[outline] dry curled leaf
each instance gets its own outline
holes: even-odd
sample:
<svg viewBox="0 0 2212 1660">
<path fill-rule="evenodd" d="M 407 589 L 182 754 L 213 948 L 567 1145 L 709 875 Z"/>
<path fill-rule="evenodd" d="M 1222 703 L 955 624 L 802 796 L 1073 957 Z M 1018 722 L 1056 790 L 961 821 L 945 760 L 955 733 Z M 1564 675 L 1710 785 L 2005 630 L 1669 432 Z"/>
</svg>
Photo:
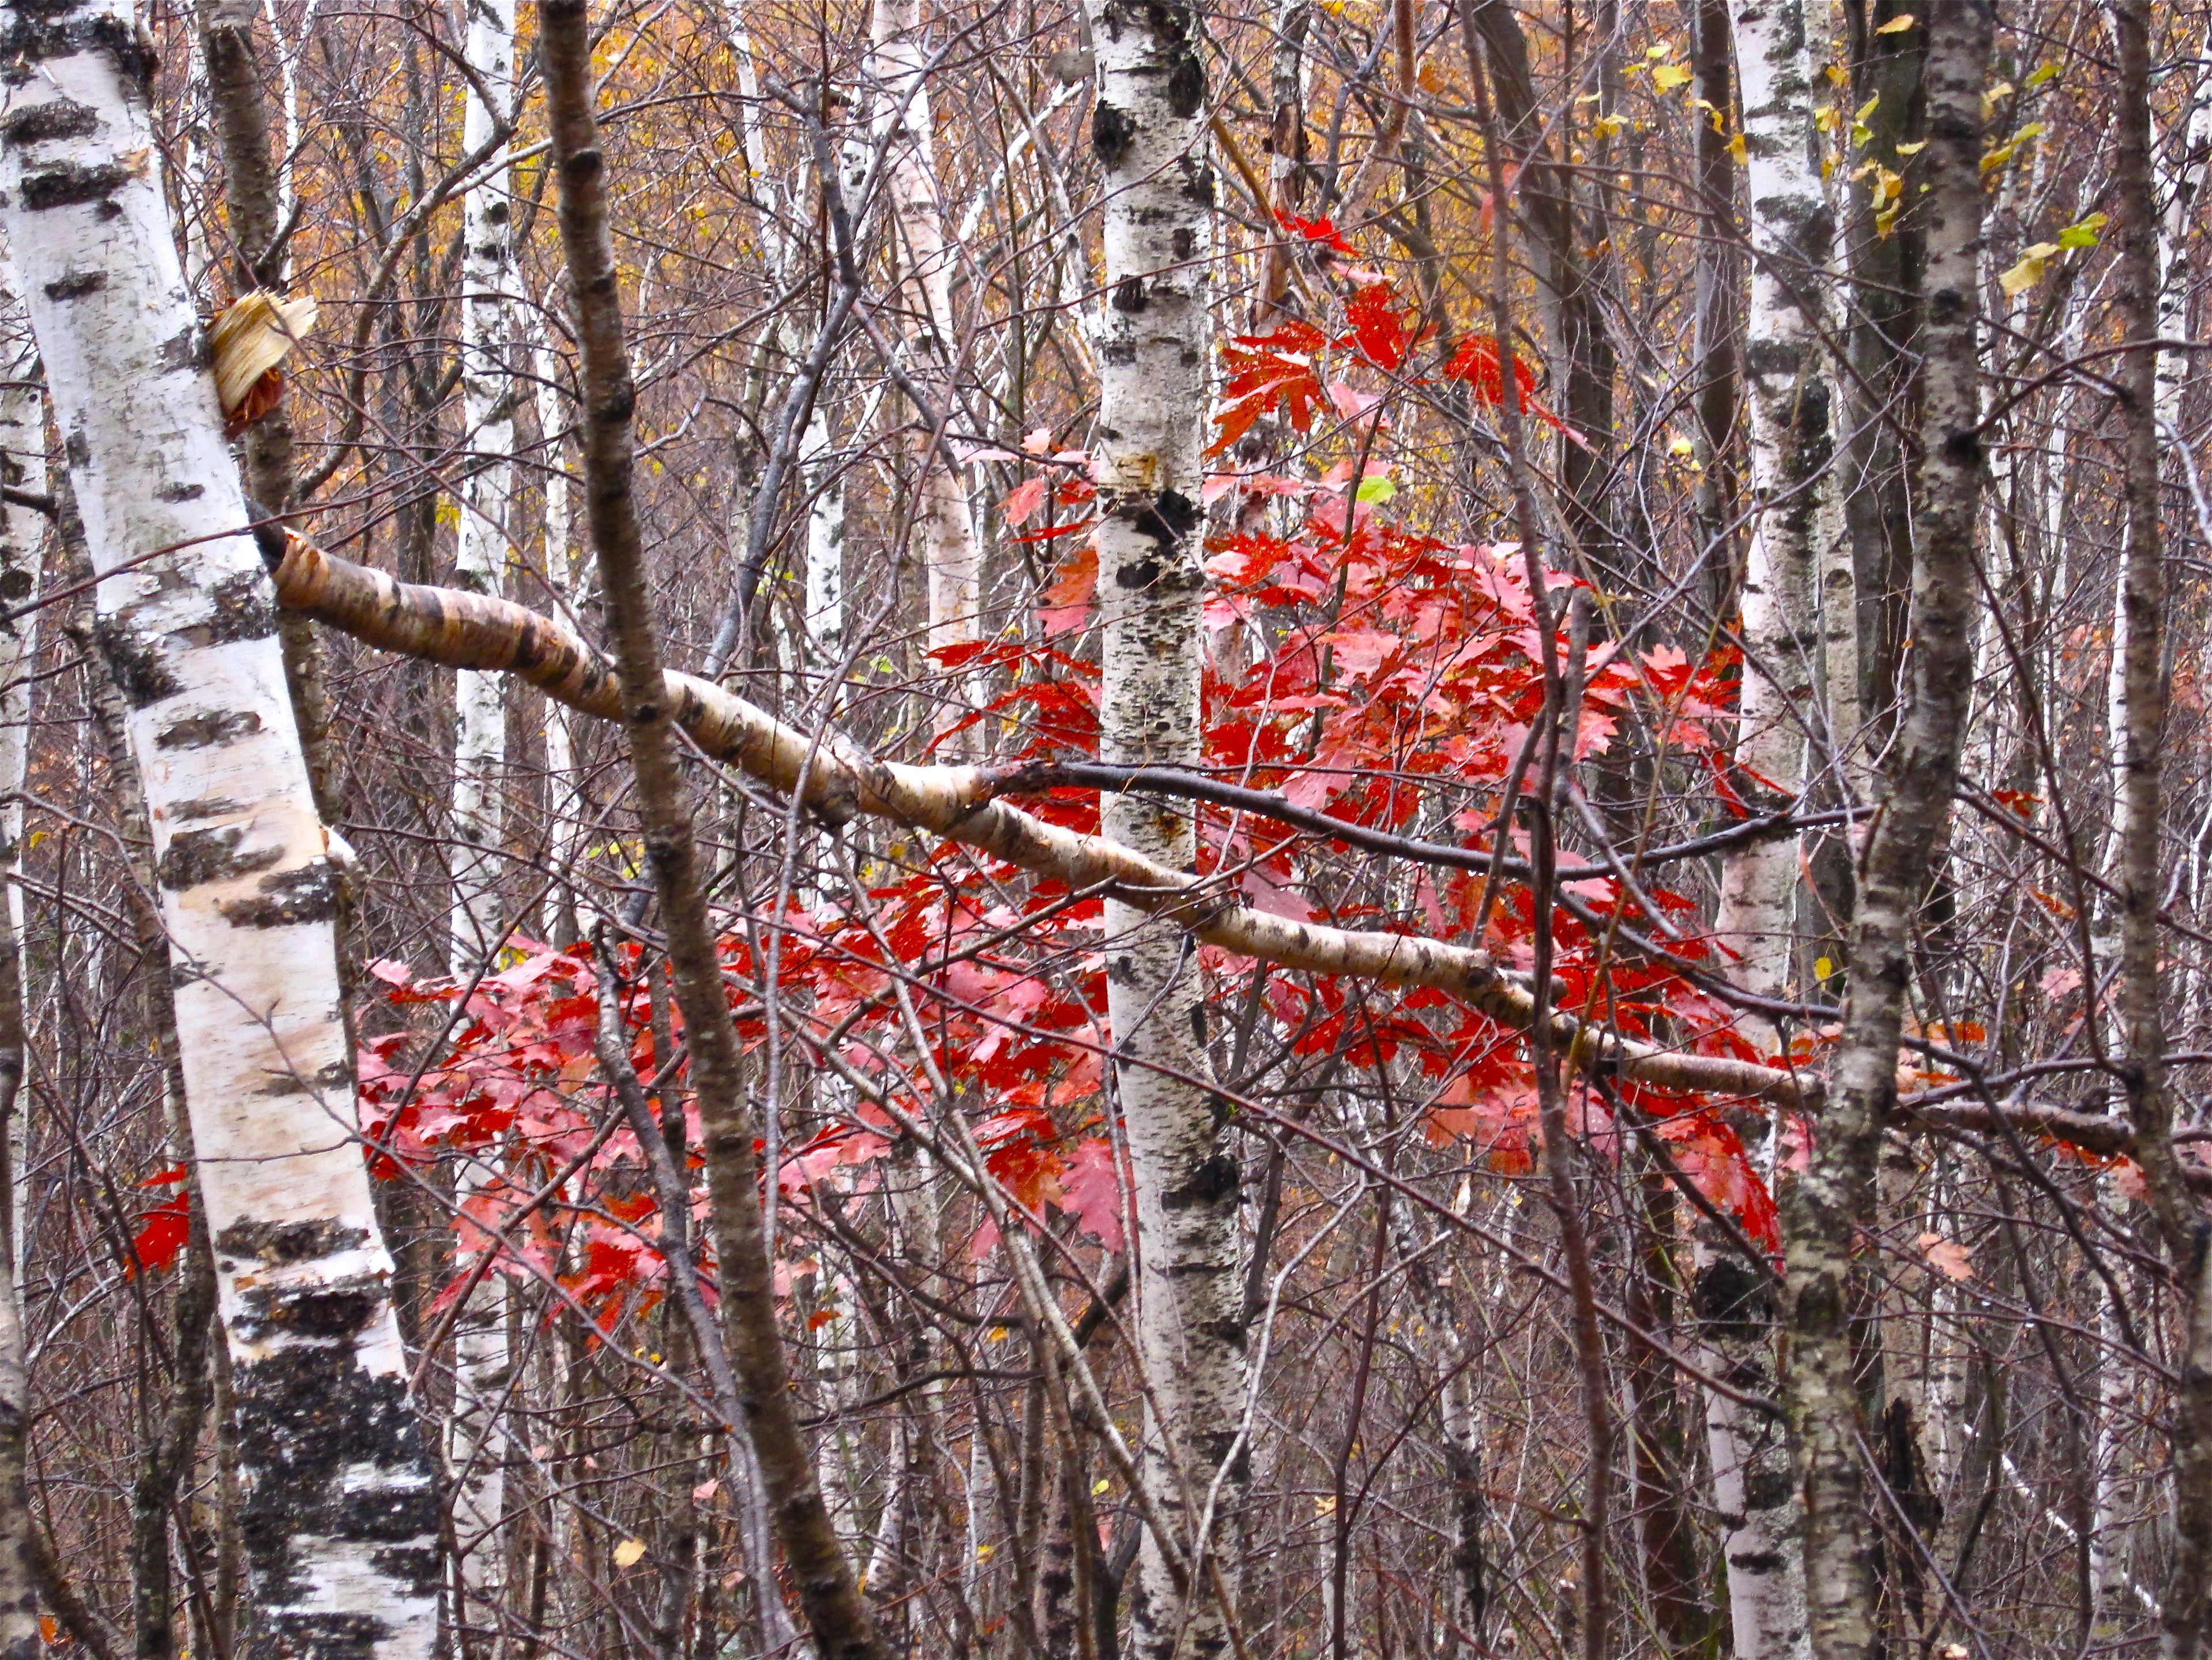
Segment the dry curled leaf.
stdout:
<svg viewBox="0 0 2212 1660">
<path fill-rule="evenodd" d="M 1930 1232 L 1919 1235 L 1917 1243 L 1931 1267 L 1955 1280 L 1965 1281 L 1973 1278 L 1969 1248 L 1938 1234 Z"/>
<path fill-rule="evenodd" d="M 317 306 L 311 295 L 282 298 L 258 289 L 242 296 L 216 316 L 209 329 L 219 398 L 233 436 L 267 413 L 281 396 L 283 384 L 278 368 L 292 347 L 313 329 Z"/>
</svg>

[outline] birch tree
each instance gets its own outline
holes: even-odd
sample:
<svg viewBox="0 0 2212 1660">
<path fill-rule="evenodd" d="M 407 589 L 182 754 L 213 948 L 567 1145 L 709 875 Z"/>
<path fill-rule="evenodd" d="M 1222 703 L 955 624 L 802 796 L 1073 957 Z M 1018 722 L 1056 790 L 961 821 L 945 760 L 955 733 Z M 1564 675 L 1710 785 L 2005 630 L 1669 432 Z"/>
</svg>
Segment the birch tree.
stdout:
<svg viewBox="0 0 2212 1660">
<path fill-rule="evenodd" d="M 44 527 L 27 507 L 0 501 L 0 1161 L 1 1249 L 0 1272 L 0 1657 L 30 1660 L 41 1648 L 35 1590 L 29 1568 L 34 1518 L 26 1480 L 31 1412 L 21 1293 L 25 1263 L 27 1143 L 24 1083 L 27 1060 L 23 946 L 26 909 L 21 878 L 36 633 L 33 605 L 40 574 Z M 12 262 L 0 253 L 0 482 L 20 490 L 44 479 L 45 426 L 38 357 Z"/>
<path fill-rule="evenodd" d="M 511 123 L 515 94 L 514 0 L 467 0 L 464 57 L 469 70 L 464 105 L 463 148 L 471 155 L 492 146 L 488 167 L 463 198 L 459 369 L 464 479 L 459 494 L 453 569 L 461 587 L 500 593 L 510 549 L 511 476 L 520 384 L 512 362 L 514 265 L 507 163 L 500 135 Z M 506 751 L 505 710 L 497 680 L 464 672 L 455 680 L 455 769 L 456 895 L 448 967 L 457 976 L 474 974 L 505 933 L 499 882 L 500 800 Z M 478 1504 L 475 1481 L 464 1484 L 462 1505 Z M 495 1477 L 481 1499 L 496 1511 Z"/>
<path fill-rule="evenodd" d="M 973 642 L 978 635 L 981 605 L 981 548 L 961 470 L 951 463 L 945 425 L 956 405 L 951 361 L 956 345 L 950 283 L 957 250 L 948 243 L 938 172 L 922 0 L 873 0 L 871 37 L 877 142 L 907 315 L 908 368 L 927 407 L 917 410 L 916 461 L 920 477 L 915 520 L 923 551 L 928 648 L 938 653 Z M 963 698 L 955 692 L 936 716 L 940 730 L 963 714 Z M 947 681 L 949 687 L 967 684 L 964 673 Z"/>
<path fill-rule="evenodd" d="M 410 1402 L 384 1251 L 358 1147 L 331 923 L 343 867 L 317 818 L 286 694 L 268 582 L 254 541 L 167 218 L 146 96 L 149 64 L 127 11 L 96 1 L 61 10 L 8 12 L 12 76 L 0 131 L 0 222 L 15 253 L 97 571 L 101 646 L 130 704 L 130 736 L 152 812 L 161 910 L 179 974 L 179 1039 L 199 1175 L 216 1256 L 245 1475 L 256 1644 L 275 1653 L 427 1656 L 434 1635 L 438 1563 L 435 1483 Z"/>
<path fill-rule="evenodd" d="M 1911 689 L 1886 778 L 1884 813 L 1868 840 L 1847 964 L 1849 981 L 1841 1037 L 1830 1067 L 1827 1105 L 1810 1164 L 1784 1200 L 1791 1363 L 1788 1397 L 1806 1508 L 1805 1560 L 1814 1651 L 1822 1660 L 1869 1660 L 1878 1652 L 1875 1530 L 1862 1455 L 1849 1328 L 1856 1236 L 1870 1221 L 1883 1120 L 1897 1093 L 1897 1056 L 1912 963 L 1913 926 L 1930 858 L 1948 820 L 1971 698 L 1976 563 L 1984 476 L 1978 360 L 1984 95 L 1994 22 L 1983 0 L 1942 0 L 1928 11 L 1929 318 L 1924 347 L 1919 519 L 1914 564 Z"/>
<path fill-rule="evenodd" d="M 1807 787 L 1808 721 L 1823 684 L 1815 529 L 1829 482 L 1828 392 L 1822 342 L 1832 226 L 1821 175 L 1811 58 L 1804 9 L 1797 0 L 1751 0 L 1733 12 L 1751 225 L 1750 294 L 1742 356 L 1749 426 L 1750 544 L 1740 601 L 1745 664 L 1736 763 L 1761 785 L 1791 796 Z M 1800 1539 L 1803 1524 L 1781 1425 L 1723 1397 L 1709 1395 L 1709 1438 L 1715 1477 L 1731 1533 L 1724 1547 L 1737 1655 L 1790 1657 L 1808 1653 Z M 1758 996 L 1786 1001 L 1796 976 L 1800 844 L 1779 839 L 1737 850 L 1724 861 L 1716 932 L 1736 954 L 1735 981 Z M 1708 1337 L 1723 1375 L 1764 1394 L 1775 1382 L 1771 1293 L 1743 1266 L 1712 1260 L 1699 1269 Z M 1772 1024 L 1754 1017 L 1751 1029 L 1764 1048 L 1777 1046 Z"/>
<path fill-rule="evenodd" d="M 1136 9 L 1106 3 L 1089 9 L 1098 80 L 1091 141 L 1103 173 L 1105 306 L 1097 314 L 1100 408 L 1091 450 L 1101 489 L 1097 537 L 1103 640 L 1100 754 L 1107 763 L 1186 766 L 1199 759 L 1202 599 L 1200 423 L 1207 404 L 1208 282 L 1214 185 L 1207 142 L 1203 14 L 1180 3 Z M 1137 1189 L 1140 1274 L 1138 1347 L 1154 1402 L 1145 1468 L 1182 1536 L 1144 1541 L 1133 1619 L 1141 1660 L 1170 1660 L 1181 1649 L 1207 1657 L 1226 1650 L 1233 1606 L 1209 1574 L 1208 1562 L 1233 1586 L 1236 1519 L 1248 1450 L 1240 1445 L 1245 1353 L 1237 1239 L 1241 1164 L 1221 1110 L 1208 1091 L 1207 1009 L 1190 941 L 1178 929 L 1146 927 L 1136 908 L 1109 899 L 1107 979 L 1115 1096 L 1125 1121 Z M 1172 805 L 1125 794 L 1106 802 L 1103 825 L 1109 840 L 1179 870 L 1195 864 L 1194 822 Z"/>
</svg>

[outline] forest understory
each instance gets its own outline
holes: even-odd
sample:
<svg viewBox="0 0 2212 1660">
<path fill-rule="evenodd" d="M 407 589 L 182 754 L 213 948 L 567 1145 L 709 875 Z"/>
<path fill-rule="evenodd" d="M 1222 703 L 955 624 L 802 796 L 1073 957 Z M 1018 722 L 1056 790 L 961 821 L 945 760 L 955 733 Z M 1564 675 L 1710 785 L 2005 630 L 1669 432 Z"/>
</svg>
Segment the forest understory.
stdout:
<svg viewBox="0 0 2212 1660">
<path fill-rule="evenodd" d="M 2212 9 L 2185 0 L 3 0 L 0 94 L 0 1660 L 2066 1660 L 2212 1653 Z"/>
</svg>

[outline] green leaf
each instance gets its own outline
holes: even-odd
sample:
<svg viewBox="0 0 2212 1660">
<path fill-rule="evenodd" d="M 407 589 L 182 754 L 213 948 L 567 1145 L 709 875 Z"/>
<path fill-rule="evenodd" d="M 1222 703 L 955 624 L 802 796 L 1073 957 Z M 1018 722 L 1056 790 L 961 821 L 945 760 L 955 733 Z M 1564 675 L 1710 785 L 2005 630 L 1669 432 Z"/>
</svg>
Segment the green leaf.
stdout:
<svg viewBox="0 0 2212 1660">
<path fill-rule="evenodd" d="M 2057 246 L 2063 249 L 2075 249 L 2094 247 L 2099 244 L 2100 229 L 2108 222 L 2108 216 L 2100 212 L 2093 214 L 2060 231 L 2057 239 Z"/>
<path fill-rule="evenodd" d="M 1376 475 L 1363 478 L 1356 491 L 1356 498 L 1359 502 L 1370 504 L 1387 503 L 1394 498 L 1398 490 L 1395 483 L 1386 476 Z"/>
</svg>

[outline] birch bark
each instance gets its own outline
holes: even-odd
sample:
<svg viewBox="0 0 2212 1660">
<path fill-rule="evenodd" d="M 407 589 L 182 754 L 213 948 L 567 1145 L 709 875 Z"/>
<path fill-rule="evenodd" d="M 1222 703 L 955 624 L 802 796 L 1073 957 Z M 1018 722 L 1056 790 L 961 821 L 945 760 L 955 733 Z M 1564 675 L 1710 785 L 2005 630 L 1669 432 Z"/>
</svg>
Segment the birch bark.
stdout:
<svg viewBox="0 0 2212 1660">
<path fill-rule="evenodd" d="M 317 817 L 283 680 L 270 588 L 245 525 L 248 519 L 164 205 L 148 100 L 149 58 L 126 6 L 88 0 L 64 7 L 9 6 L 5 14 L 6 109 L 0 116 L 0 224 L 15 251 L 97 571 L 100 642 L 131 706 L 130 735 L 151 810 L 161 909 L 175 960 L 181 1061 L 234 1377 L 255 1614 L 247 1654 L 410 1660 L 431 1651 L 439 1578 L 435 1484 L 409 1402 L 387 1256 L 377 1234 L 355 1122 L 332 933 L 339 878 Z"/>
<path fill-rule="evenodd" d="M 1786 1394 L 1806 1503 L 1806 1567 L 1814 1651 L 1823 1660 L 1871 1660 L 1881 1649 L 1876 1619 L 1876 1541 L 1868 1509 L 1850 1326 L 1852 1262 L 1861 1232 L 1870 1224 L 1882 1123 L 1895 1098 L 1898 1047 L 1911 966 L 1912 923 L 1954 794 L 1971 691 L 1980 502 L 1985 476 L 1978 363 L 1984 87 L 1994 23 L 1984 0 L 1939 0 L 1923 14 L 1928 41 L 1927 301 L 1910 692 L 1899 727 L 1883 814 L 1869 837 L 1848 961 L 1850 979 L 1843 1029 L 1830 1073 L 1828 1103 L 1809 1166 L 1784 1197 L 1791 1365 Z"/>
<path fill-rule="evenodd" d="M 454 566 L 457 586 L 496 595 L 508 555 L 508 521 L 518 387 L 507 359 L 512 347 L 514 256 L 506 149 L 501 145 L 463 199 L 460 377 L 465 475 L 459 495 Z M 456 976 L 472 974 L 501 940 L 505 930 L 497 876 L 501 781 L 506 754 L 505 709 L 497 677 L 462 671 L 455 677 L 455 781 L 453 803 L 456 889 L 448 967 Z M 511 117 L 514 89 L 514 0 L 466 0 L 465 60 L 471 71 L 464 106 L 463 153 L 473 155 L 492 142 Z M 464 1479 L 455 1502 L 466 1512 L 478 1509 L 478 1497 L 497 1511 L 496 1477 Z M 465 1335 L 458 1358 L 465 1389 L 471 1387 L 468 1373 L 480 1365 Z M 481 1433 L 457 1424 L 457 1435 L 474 1445 Z M 492 1369 L 504 1372 L 503 1355 Z"/>
<path fill-rule="evenodd" d="M 872 15 L 872 77 L 878 84 L 875 122 L 908 318 L 908 372 L 940 423 L 953 408 L 951 275 L 953 253 L 946 243 L 933 137 L 933 116 L 925 75 L 931 61 L 921 34 L 925 20 L 921 0 L 875 0 Z M 981 605 L 981 548 L 963 477 L 944 455 L 945 433 L 925 429 L 916 440 L 921 481 L 915 524 L 922 541 L 927 587 L 928 648 L 938 653 L 976 640 Z M 939 707 L 939 730 L 966 713 L 957 690 Z M 967 675 L 951 676 L 947 687 L 965 686 Z"/>
<path fill-rule="evenodd" d="M 1788 796 L 1804 789 L 1808 712 L 1818 708 L 1820 673 L 1819 561 L 1814 534 L 1829 459 L 1828 390 L 1821 360 L 1824 299 L 1833 228 L 1821 180 L 1811 58 L 1803 0 L 1748 0 L 1733 11 L 1751 220 L 1750 295 L 1742 361 L 1748 427 L 1752 532 L 1740 605 L 1745 661 L 1736 763 L 1757 780 Z M 1709 1392 L 1707 1434 L 1727 1536 L 1723 1549 L 1738 1655 L 1745 1660 L 1802 1656 L 1808 1651 L 1801 1549 L 1803 1514 L 1790 1473 L 1784 1426 Z M 1794 838 L 1742 848 L 1724 860 L 1716 931 L 1739 955 L 1735 976 L 1747 991 L 1780 999 L 1790 994 L 1802 848 Z M 1774 1383 L 1776 1327 L 1765 1288 L 1735 1286 L 1746 1268 L 1718 1257 L 1700 1270 L 1705 1297 L 1717 1305 L 1704 1328 L 1718 1365 L 1762 1392 Z M 1773 1026 L 1759 1020 L 1753 1040 L 1769 1050 L 1778 1044 Z M 1721 1282 L 1741 1294 L 1716 1296 Z"/>
<path fill-rule="evenodd" d="M 1201 426 L 1207 406 L 1212 181 L 1206 147 L 1202 13 L 1181 0 L 1139 7 L 1095 0 L 1089 10 L 1099 76 L 1091 143 L 1103 172 L 1106 305 L 1098 314 L 1100 410 L 1092 453 L 1099 482 L 1098 586 L 1104 629 L 1100 749 L 1113 763 L 1191 765 L 1200 760 L 1201 573 Z M 1146 1445 L 1152 1489 L 1182 1523 L 1188 1560 L 1218 1561 L 1226 1584 L 1246 1459 L 1225 1468 L 1242 1417 L 1245 1342 L 1239 1256 L 1240 1164 L 1219 1103 L 1206 1088 L 1206 1014 L 1192 940 L 1179 928 L 1150 927 L 1134 906 L 1108 901 L 1107 979 L 1115 1081 L 1135 1177 L 1141 1271 L 1138 1346 L 1158 1414 Z M 1170 1660 L 1187 1635 L 1189 1654 L 1211 1657 L 1228 1646 L 1231 1611 L 1195 1578 L 1184 1588 L 1160 1541 L 1146 1535 L 1133 1605 L 1133 1644 L 1141 1660 Z M 1181 870 L 1195 864 L 1193 818 L 1161 801 L 1108 797 L 1103 822 L 1107 838 Z"/>
<path fill-rule="evenodd" d="M 508 557 L 515 416 L 520 385 L 512 370 L 514 256 L 506 153 L 502 145 L 464 198 L 460 360 L 464 463 L 454 563 L 457 586 L 496 595 Z M 494 1609 L 501 1584 L 504 1477 L 493 1422 L 510 1379 L 506 1276 L 494 1272 L 483 1276 L 453 1323 L 454 1403 L 447 1433 L 458 1562 L 456 1629 L 466 1633 L 472 1605 Z M 456 673 L 453 820 L 456 885 L 447 966 L 459 980 L 478 973 L 507 932 L 498 865 L 507 734 L 504 690 L 499 677 L 464 671 Z M 511 118 L 514 91 L 514 0 L 466 0 L 465 62 L 471 71 L 464 106 L 463 152 L 472 155 L 493 143 Z M 499 1154 L 486 1149 L 465 1164 L 458 1185 L 463 1201 L 495 1176 Z"/>
<path fill-rule="evenodd" d="M 0 1134 L 4 1134 L 5 1171 L 0 1171 L 0 1204 L 5 1205 L 0 1259 L 0 1660 L 33 1660 L 42 1649 L 31 1557 L 33 1522 L 26 1481 L 30 1408 L 21 1311 L 27 1134 L 21 1090 L 27 1062 L 22 969 L 23 900 L 19 881 L 30 734 L 30 674 L 35 645 L 35 611 L 0 623 Z M 45 435 L 38 360 L 14 271 L 5 270 L 0 320 L 7 339 L 0 352 L 0 482 L 26 489 L 44 469 Z M 37 591 L 43 533 L 35 514 L 0 501 L 0 607 L 23 608 Z"/>
</svg>

